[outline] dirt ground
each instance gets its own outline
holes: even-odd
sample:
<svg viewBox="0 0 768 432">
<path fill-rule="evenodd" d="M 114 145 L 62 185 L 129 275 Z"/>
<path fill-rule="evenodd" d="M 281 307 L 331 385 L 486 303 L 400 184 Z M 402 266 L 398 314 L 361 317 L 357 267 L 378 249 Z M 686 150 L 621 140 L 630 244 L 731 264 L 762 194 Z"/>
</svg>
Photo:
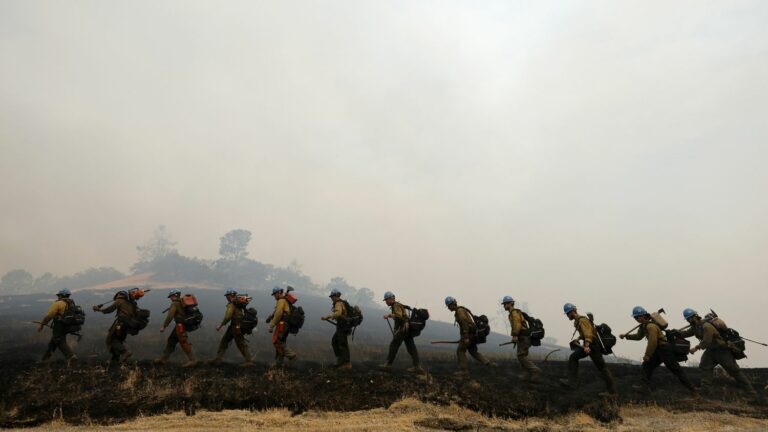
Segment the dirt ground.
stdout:
<svg viewBox="0 0 768 432">
<path fill-rule="evenodd" d="M 461 430 L 486 431 L 572 431 L 609 431 L 622 432 L 673 431 L 696 432 L 727 431 L 768 431 L 768 419 L 758 419 L 733 415 L 702 412 L 674 413 L 654 406 L 627 406 L 620 409 L 621 419 L 608 423 L 602 423 L 583 413 L 572 414 L 551 419 L 533 418 L 514 420 L 487 417 L 471 410 L 454 405 L 440 406 L 408 398 L 392 404 L 388 409 L 380 408 L 369 410 L 349 412 L 334 412 L 310 411 L 294 416 L 286 409 L 271 409 L 263 411 L 228 410 L 219 412 L 201 411 L 192 417 L 179 413 L 143 417 L 114 426 L 90 425 L 72 426 L 60 420 L 30 429 L 14 429 L 21 431 L 60 431 L 81 432 L 105 430 L 110 431 L 162 431 L 183 430 L 192 432 L 213 430 L 244 431 L 248 430 L 275 431 L 309 430 L 314 431 L 373 431 L 386 430 L 392 432 L 402 431 Z"/>
<path fill-rule="evenodd" d="M 618 385 L 618 398 L 599 396 L 604 387 L 590 362 L 582 361 L 580 391 L 565 391 L 556 380 L 566 374 L 564 362 L 541 363 L 544 375 L 538 383 L 525 382 L 516 363 L 505 363 L 496 368 L 486 368 L 475 363 L 469 378 L 454 378 L 454 361 L 429 362 L 427 376 L 415 376 L 400 368 L 390 372 L 379 371 L 373 363 L 356 364 L 353 371 L 343 372 L 304 362 L 282 373 L 261 365 L 245 370 L 233 364 L 182 369 L 175 365 L 156 366 L 146 360 L 111 370 L 101 363 L 80 364 L 68 370 L 60 361 L 46 366 L 31 366 L 26 362 L 0 361 L 0 427 L 86 428 L 100 428 L 106 425 L 127 430 L 154 430 L 178 427 L 210 429 L 226 422 L 236 428 L 249 427 L 324 430 L 380 430 L 384 424 L 390 430 L 412 430 L 417 427 L 457 430 L 499 427 L 512 430 L 574 430 L 574 424 L 583 430 L 729 430 L 767 429 L 768 407 L 763 397 L 752 399 L 733 385 L 733 380 L 718 373 L 713 393 L 696 400 L 662 367 L 655 374 L 656 392 L 644 395 L 631 388 L 640 375 L 638 365 L 610 364 Z M 768 380 L 768 369 L 749 369 L 746 373 L 761 390 Z M 686 369 L 694 383 L 698 382 L 698 369 Z"/>
</svg>

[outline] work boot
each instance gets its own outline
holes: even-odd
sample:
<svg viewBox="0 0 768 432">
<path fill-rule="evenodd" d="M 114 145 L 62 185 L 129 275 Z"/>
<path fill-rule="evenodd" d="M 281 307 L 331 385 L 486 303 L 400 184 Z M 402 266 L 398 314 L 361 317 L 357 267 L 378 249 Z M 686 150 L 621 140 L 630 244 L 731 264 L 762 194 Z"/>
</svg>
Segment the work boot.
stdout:
<svg viewBox="0 0 768 432">
<path fill-rule="evenodd" d="M 485 366 L 492 368 L 497 368 L 498 366 L 498 364 L 494 362 L 490 361 L 486 363 L 485 362 Z"/>
<path fill-rule="evenodd" d="M 425 372 L 425 370 L 419 366 L 414 366 L 407 369 L 408 372 L 416 374 L 424 374 Z"/>
<path fill-rule="evenodd" d="M 536 372 L 529 372 L 526 377 L 526 380 L 531 383 L 536 383 L 540 381 L 541 374 L 540 370 Z"/>
<path fill-rule="evenodd" d="M 242 368 L 248 368 L 253 367 L 255 363 L 251 360 L 249 359 L 239 365 Z"/>
<path fill-rule="evenodd" d="M 74 366 L 78 360 L 77 356 L 73 354 L 67 360 L 67 368 L 70 368 Z"/>
<path fill-rule="evenodd" d="M 560 378 L 558 381 L 562 386 L 570 390 L 576 390 L 577 387 L 569 380 L 565 378 Z"/>
<path fill-rule="evenodd" d="M 286 359 L 287 357 L 289 361 L 293 361 L 297 358 L 297 354 L 295 353 L 289 353 L 291 354 L 286 354 Z"/>
<path fill-rule="evenodd" d="M 469 374 L 468 370 L 464 369 L 461 369 L 453 373 L 453 376 L 458 378 L 462 378 L 468 376 Z"/>
<path fill-rule="evenodd" d="M 387 363 L 379 365 L 379 369 L 383 371 L 387 371 L 387 372 L 391 371 L 392 367 L 392 364 L 390 363 Z"/>
<path fill-rule="evenodd" d="M 162 356 L 154 360 L 154 363 L 157 365 L 162 365 L 166 364 L 170 356 L 170 354 L 168 354 L 164 353 Z"/>
<path fill-rule="evenodd" d="M 46 351 L 42 358 L 36 363 L 39 364 L 47 364 L 49 363 L 52 356 L 52 354 L 50 351 Z"/>
<path fill-rule="evenodd" d="M 352 369 L 352 365 L 351 362 L 347 362 L 338 366 L 338 369 L 343 370 L 350 370 Z"/>
<path fill-rule="evenodd" d="M 184 368 L 191 368 L 197 366 L 198 362 L 198 361 L 193 351 L 191 351 L 187 353 L 188 359 L 188 361 L 182 364 L 181 367 Z"/>
<path fill-rule="evenodd" d="M 120 356 L 118 360 L 118 364 L 124 364 L 132 355 L 132 353 L 128 351 L 124 351 Z"/>
</svg>

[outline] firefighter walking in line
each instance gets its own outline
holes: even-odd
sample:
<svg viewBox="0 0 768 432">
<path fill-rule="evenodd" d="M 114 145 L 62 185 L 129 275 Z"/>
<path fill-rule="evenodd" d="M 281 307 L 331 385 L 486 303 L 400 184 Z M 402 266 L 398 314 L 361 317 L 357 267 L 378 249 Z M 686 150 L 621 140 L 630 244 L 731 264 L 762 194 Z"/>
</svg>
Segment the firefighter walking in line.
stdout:
<svg viewBox="0 0 768 432">
<path fill-rule="evenodd" d="M 100 305 L 94 305 L 92 310 L 106 314 L 116 312 L 116 317 L 108 332 L 106 343 L 109 349 L 111 356 L 110 365 L 115 366 L 120 365 L 126 362 L 133 355 L 125 346 L 125 341 L 128 335 L 128 327 L 130 320 L 136 316 L 138 308 L 137 302 L 130 298 L 128 291 L 121 290 L 114 295 L 112 304 L 105 308 Z"/>
<path fill-rule="evenodd" d="M 325 321 L 334 320 L 336 329 L 332 338 L 332 347 L 337 360 L 336 368 L 340 369 L 351 369 L 350 351 L 348 343 L 348 337 L 350 330 L 346 323 L 348 312 L 344 303 L 341 299 L 341 293 L 338 289 L 334 288 L 329 295 L 333 303 L 332 314 L 320 318 Z"/>
<path fill-rule="evenodd" d="M 254 363 L 250 354 L 247 341 L 241 329 L 241 324 L 244 314 L 243 308 L 236 304 L 238 294 L 234 289 L 229 289 L 224 293 L 227 300 L 227 305 L 225 315 L 222 321 L 216 328 L 217 331 L 229 324 L 220 342 L 218 349 L 216 358 L 211 360 L 210 364 L 215 365 L 220 364 L 223 360 L 224 355 L 230 344 L 234 340 L 235 344 L 243 357 L 245 361 L 240 365 L 243 367 L 251 367 Z"/>
<path fill-rule="evenodd" d="M 642 306 L 635 306 L 632 311 L 632 316 L 640 325 L 636 334 L 620 334 L 619 338 L 638 341 L 647 338 L 646 350 L 643 357 L 641 385 L 633 385 L 634 389 L 649 391 L 653 391 L 652 378 L 654 370 L 663 363 L 669 372 L 676 376 L 682 385 L 688 389 L 694 396 L 698 395 L 695 389 L 677 360 L 673 349 L 668 342 L 666 336 L 659 325 L 654 322 L 650 314 Z"/>
<path fill-rule="evenodd" d="M 49 322 L 52 322 L 52 335 L 46 351 L 43 356 L 41 362 L 48 362 L 56 349 L 59 349 L 66 359 L 68 366 L 78 359 L 67 343 L 66 337 L 67 335 L 66 327 L 60 320 L 73 302 L 70 298 L 71 293 L 68 288 L 64 288 L 56 293 L 57 300 L 52 304 L 47 313 L 38 326 L 37 331 L 42 332 L 43 328 L 47 326 Z"/>
<path fill-rule="evenodd" d="M 572 342 L 573 351 L 568 360 L 568 379 L 560 379 L 560 383 L 570 389 L 574 389 L 578 388 L 578 376 L 579 360 L 589 356 L 593 363 L 600 373 L 607 387 L 608 394 L 612 395 L 616 394 L 615 382 L 612 375 L 605 362 L 601 348 L 596 338 L 599 337 L 592 322 L 587 316 L 583 316 L 578 313 L 576 306 L 570 303 L 566 303 L 563 308 L 564 313 L 570 320 L 574 321 L 574 326 L 579 335 L 578 340 L 583 341 L 583 345 L 578 345 L 577 341 Z"/>
<path fill-rule="evenodd" d="M 529 358 L 529 350 L 532 345 L 530 336 L 530 332 L 527 320 L 524 317 L 522 311 L 514 307 L 515 303 L 514 299 L 510 296 L 505 296 L 501 303 L 505 310 L 509 312 L 508 318 L 511 326 L 511 331 L 512 341 L 516 344 L 517 358 L 521 366 L 527 373 L 529 380 L 536 380 L 541 373 L 541 369 L 536 366 Z"/>
<path fill-rule="evenodd" d="M 181 367 L 188 368 L 195 367 L 198 363 L 197 358 L 188 339 L 188 333 L 184 326 L 185 314 L 184 307 L 181 301 L 181 291 L 177 289 L 170 289 L 168 297 L 171 302 L 164 322 L 160 329 L 162 334 L 171 322 L 175 323 L 174 328 L 169 336 L 163 353 L 161 357 L 155 360 L 155 363 L 160 364 L 166 363 L 170 356 L 175 350 L 177 343 L 188 357 L 188 361 L 182 364 Z"/>
<path fill-rule="evenodd" d="M 457 350 L 457 357 L 459 368 L 455 375 L 460 376 L 464 376 L 468 374 L 468 362 L 466 354 L 468 352 L 474 358 L 482 364 L 486 366 L 496 366 L 496 364 L 488 360 L 483 354 L 479 353 L 477 344 L 474 338 L 476 327 L 472 314 L 464 307 L 458 305 L 455 298 L 449 296 L 445 298 L 445 304 L 448 309 L 454 313 L 455 319 L 460 329 L 460 338 Z"/>
<path fill-rule="evenodd" d="M 681 336 L 687 338 L 694 336 L 701 341 L 698 345 L 690 349 L 691 355 L 699 350 L 704 349 L 699 366 L 701 373 L 701 390 L 707 392 L 711 387 L 713 379 L 714 368 L 719 364 L 746 392 L 755 397 L 757 393 L 749 380 L 745 377 L 737 363 L 733 353 L 729 347 L 727 342 L 720 333 L 719 329 L 727 329 L 725 322 L 717 316 L 711 320 L 703 320 L 695 310 L 688 308 L 683 311 L 684 318 L 690 325 L 689 329 L 681 331 Z"/>
<path fill-rule="evenodd" d="M 275 309 L 269 320 L 269 332 L 273 334 L 272 341 L 275 348 L 276 367 L 280 367 L 284 366 L 284 359 L 294 360 L 297 356 L 296 353 L 287 346 L 287 338 L 289 333 L 289 329 L 286 320 L 291 312 L 290 305 L 284 294 L 284 290 L 276 285 L 272 290 L 272 295 L 276 301 Z"/>
<path fill-rule="evenodd" d="M 384 302 L 391 308 L 391 313 L 383 315 L 384 320 L 393 319 L 394 323 L 393 335 L 392 340 L 389 346 L 387 362 L 379 367 L 384 370 L 390 370 L 401 345 L 405 343 L 406 349 L 412 360 L 413 366 L 407 370 L 413 373 L 422 374 L 426 371 L 420 366 L 420 361 L 419 354 L 409 327 L 409 317 L 404 305 L 396 301 L 396 295 L 388 290 L 384 295 Z"/>
</svg>

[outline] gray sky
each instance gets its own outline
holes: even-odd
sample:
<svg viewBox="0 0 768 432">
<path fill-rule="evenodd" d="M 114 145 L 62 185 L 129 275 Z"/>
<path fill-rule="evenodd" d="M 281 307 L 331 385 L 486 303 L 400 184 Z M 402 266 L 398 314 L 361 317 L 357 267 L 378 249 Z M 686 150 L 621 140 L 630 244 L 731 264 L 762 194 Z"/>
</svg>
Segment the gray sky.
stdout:
<svg viewBox="0 0 768 432">
<path fill-rule="evenodd" d="M 631 306 L 666 307 L 673 324 L 681 325 L 683 307 L 714 308 L 745 335 L 766 339 L 760 320 L 768 308 L 765 291 L 768 274 L 768 169 L 768 110 L 768 3 L 764 2 L 299 2 L 68 2 L 2 1 L 0 15 L 0 274 L 14 268 L 66 274 L 92 266 L 115 266 L 125 271 L 136 258 L 135 246 L 147 239 L 158 224 L 167 224 L 184 254 L 211 258 L 218 253 L 218 238 L 232 227 L 252 230 L 252 257 L 281 266 L 295 259 L 319 283 L 339 274 L 355 285 L 396 292 L 404 302 L 429 307 L 436 318 L 450 320 L 441 300 L 449 293 L 475 311 L 496 317 L 499 297 L 511 293 L 545 321 L 549 334 L 567 342 L 572 328 L 560 309 L 569 300 L 621 331 L 632 326 Z M 752 346 L 746 364 L 768 366 L 768 349 Z M 619 353 L 639 357 L 643 343 L 620 343 Z"/>
</svg>

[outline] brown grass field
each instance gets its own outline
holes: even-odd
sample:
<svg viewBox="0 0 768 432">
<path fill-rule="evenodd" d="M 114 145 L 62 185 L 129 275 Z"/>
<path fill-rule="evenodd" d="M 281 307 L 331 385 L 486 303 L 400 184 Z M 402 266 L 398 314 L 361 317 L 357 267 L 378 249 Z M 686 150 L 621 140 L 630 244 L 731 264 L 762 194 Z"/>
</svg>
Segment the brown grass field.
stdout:
<svg viewBox="0 0 768 432">
<path fill-rule="evenodd" d="M 71 426 L 62 421 L 55 421 L 38 427 L 12 430 L 27 431 L 64 431 L 79 432 L 104 430 L 109 431 L 169 431 L 173 430 L 196 431 L 225 430 L 230 431 L 299 431 L 415 431 L 452 430 L 497 431 L 616 431 L 620 432 L 677 431 L 691 432 L 732 431 L 768 431 L 768 419 L 758 419 L 721 413 L 699 412 L 673 413 L 658 407 L 646 406 L 629 406 L 620 408 L 623 421 L 605 424 L 597 421 L 588 415 L 580 413 L 549 419 L 535 417 L 522 420 L 506 420 L 486 417 L 474 411 L 453 405 L 439 406 L 408 398 L 391 405 L 388 409 L 381 408 L 363 411 L 345 412 L 308 411 L 294 416 L 286 409 L 270 409 L 262 411 L 228 410 L 218 412 L 198 411 L 196 415 L 190 417 L 181 412 L 171 414 L 143 417 L 117 425 L 107 426 L 96 424 L 91 425 Z"/>
</svg>

